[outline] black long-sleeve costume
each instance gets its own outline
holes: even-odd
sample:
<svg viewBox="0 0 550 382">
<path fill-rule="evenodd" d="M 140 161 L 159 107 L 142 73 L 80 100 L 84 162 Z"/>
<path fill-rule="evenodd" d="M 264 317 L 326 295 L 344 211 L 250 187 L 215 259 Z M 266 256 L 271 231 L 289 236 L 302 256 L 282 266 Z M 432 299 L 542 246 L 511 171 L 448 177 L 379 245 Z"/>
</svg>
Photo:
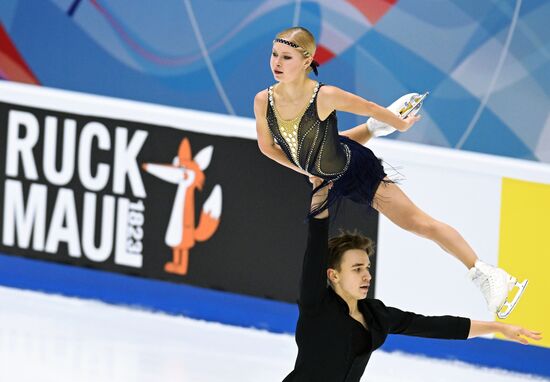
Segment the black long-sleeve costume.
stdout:
<svg viewBox="0 0 550 382">
<path fill-rule="evenodd" d="M 349 315 L 348 304 L 327 285 L 326 273 L 328 254 L 328 228 L 329 224 L 328 219 L 310 219 L 307 247 L 304 257 L 299 302 L 299 317 L 296 330 L 296 340 L 298 347 L 298 354 L 294 370 L 285 378 L 283 382 L 350 382 L 359 381 L 369 360 L 371 353 L 383 344 L 388 334 L 400 334 L 423 337 L 451 339 L 467 339 L 470 328 L 470 319 L 451 316 L 437 316 L 429 317 L 385 306 L 381 301 L 374 299 L 359 300 L 358 305 L 367 323 L 368 330 Z"/>
</svg>

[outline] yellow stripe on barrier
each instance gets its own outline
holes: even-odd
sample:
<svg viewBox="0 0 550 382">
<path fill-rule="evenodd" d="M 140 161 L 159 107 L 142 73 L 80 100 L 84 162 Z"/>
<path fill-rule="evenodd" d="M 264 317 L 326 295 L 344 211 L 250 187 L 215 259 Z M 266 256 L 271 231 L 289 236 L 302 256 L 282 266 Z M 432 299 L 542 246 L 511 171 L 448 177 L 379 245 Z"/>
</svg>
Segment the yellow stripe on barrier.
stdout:
<svg viewBox="0 0 550 382">
<path fill-rule="evenodd" d="M 536 344 L 546 347 L 550 347 L 550 202 L 550 185 L 507 178 L 503 178 L 502 187 L 499 251 L 498 265 L 520 280 L 529 279 L 529 283 L 521 299 L 515 309 L 505 321 L 543 332 L 544 339 Z"/>
</svg>

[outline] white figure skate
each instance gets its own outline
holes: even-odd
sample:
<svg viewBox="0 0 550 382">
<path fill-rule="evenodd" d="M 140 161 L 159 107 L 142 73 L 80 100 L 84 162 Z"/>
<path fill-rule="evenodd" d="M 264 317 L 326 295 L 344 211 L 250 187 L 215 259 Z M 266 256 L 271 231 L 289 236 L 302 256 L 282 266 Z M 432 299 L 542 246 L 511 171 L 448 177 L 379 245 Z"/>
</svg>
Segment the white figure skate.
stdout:
<svg viewBox="0 0 550 382">
<path fill-rule="evenodd" d="M 395 101 L 386 108 L 403 119 L 411 115 L 416 115 L 422 106 L 424 100 L 430 92 L 423 93 L 425 94 L 412 93 L 406 94 Z M 367 127 L 373 137 L 378 137 L 387 135 L 392 133 L 397 130 L 390 125 L 370 117 L 367 121 Z"/>
<path fill-rule="evenodd" d="M 473 268 L 470 269 L 468 273 L 469 278 L 479 287 L 487 302 L 488 308 L 491 312 L 496 313 L 499 318 L 504 319 L 512 312 L 527 286 L 528 280 L 519 283 L 516 278 L 511 276 L 502 269 L 490 265 L 478 260 Z M 515 286 L 518 290 L 513 299 L 508 300 L 509 294 Z"/>
</svg>

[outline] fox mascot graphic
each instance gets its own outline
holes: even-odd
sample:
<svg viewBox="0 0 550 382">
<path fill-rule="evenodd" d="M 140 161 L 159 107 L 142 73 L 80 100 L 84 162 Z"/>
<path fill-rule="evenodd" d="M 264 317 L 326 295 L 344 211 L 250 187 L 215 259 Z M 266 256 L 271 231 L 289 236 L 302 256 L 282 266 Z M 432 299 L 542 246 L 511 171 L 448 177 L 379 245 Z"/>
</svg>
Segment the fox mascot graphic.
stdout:
<svg viewBox="0 0 550 382">
<path fill-rule="evenodd" d="M 202 207 L 199 223 L 195 228 L 195 188 L 202 190 L 205 179 L 204 170 L 209 166 L 213 151 L 213 146 L 207 146 L 197 153 L 193 159 L 190 144 L 188 139 L 184 138 L 179 145 L 178 156 L 174 157 L 172 164 L 159 164 L 147 163 L 143 164 L 143 170 L 165 181 L 178 185 L 165 237 L 165 244 L 172 248 L 173 257 L 172 261 L 166 263 L 164 268 L 166 272 L 181 275 L 187 274 L 188 270 L 189 250 L 194 246 L 196 241 L 206 241 L 215 233 L 219 225 L 222 206 L 222 190 L 220 185 L 216 185 Z"/>
</svg>

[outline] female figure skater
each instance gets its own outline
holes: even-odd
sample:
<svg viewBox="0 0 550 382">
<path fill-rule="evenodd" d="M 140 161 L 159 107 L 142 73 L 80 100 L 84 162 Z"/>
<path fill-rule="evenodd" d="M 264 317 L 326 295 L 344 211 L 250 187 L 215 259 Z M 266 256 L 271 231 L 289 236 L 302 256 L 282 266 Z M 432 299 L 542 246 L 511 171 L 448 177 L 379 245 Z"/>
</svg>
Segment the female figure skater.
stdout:
<svg viewBox="0 0 550 382">
<path fill-rule="evenodd" d="M 296 338 L 298 353 L 294 369 L 282 382 L 307 382 L 311 381 L 352 382 L 360 380 L 372 352 L 383 344 L 388 334 L 399 334 L 431 338 L 454 339 L 465 339 L 498 332 L 515 341 L 526 344 L 528 339 L 541 340 L 541 334 L 513 325 L 496 322 L 476 321 L 461 317 L 447 316 L 425 316 L 385 306 L 380 300 L 366 298 L 371 281 L 369 256 L 372 250 L 372 242 L 362 235 L 345 234 L 328 240 L 329 221 L 327 209 L 309 220 L 309 230 L 302 272 L 299 300 L 299 317 L 296 329 Z M 312 195 L 312 209 L 327 196 L 329 185 Z M 315 187 L 322 184 L 321 178 L 311 178 Z"/>
<path fill-rule="evenodd" d="M 277 84 L 258 93 L 254 100 L 254 107 L 259 147 L 262 153 L 281 164 L 306 176 L 315 176 L 323 179 L 322 187 L 330 182 L 332 186 L 327 199 L 315 206 L 308 215 L 312 218 L 343 198 L 348 198 L 356 202 L 371 205 L 397 225 L 420 236 L 430 239 L 459 260 L 469 269 L 469 276 L 481 290 L 487 302 L 489 310 L 504 318 L 511 312 L 523 292 L 526 282 L 520 283 L 503 270 L 481 262 L 471 247 L 455 229 L 434 219 L 418 208 L 402 191 L 399 187 L 386 177 L 383 167 L 373 153 L 363 145 L 372 137 L 387 134 L 387 124 L 402 132 L 407 130 L 421 118 L 413 113 L 403 120 L 385 108 L 336 87 L 321 84 L 307 77 L 311 70 L 317 71 L 317 65 L 313 58 L 316 49 L 314 38 L 310 32 L 299 26 L 279 33 L 273 43 L 270 65 Z M 366 123 L 338 134 L 336 110 L 374 117 L 376 123 Z M 507 301 L 508 295 L 515 285 L 520 289 L 513 300 Z"/>
</svg>

